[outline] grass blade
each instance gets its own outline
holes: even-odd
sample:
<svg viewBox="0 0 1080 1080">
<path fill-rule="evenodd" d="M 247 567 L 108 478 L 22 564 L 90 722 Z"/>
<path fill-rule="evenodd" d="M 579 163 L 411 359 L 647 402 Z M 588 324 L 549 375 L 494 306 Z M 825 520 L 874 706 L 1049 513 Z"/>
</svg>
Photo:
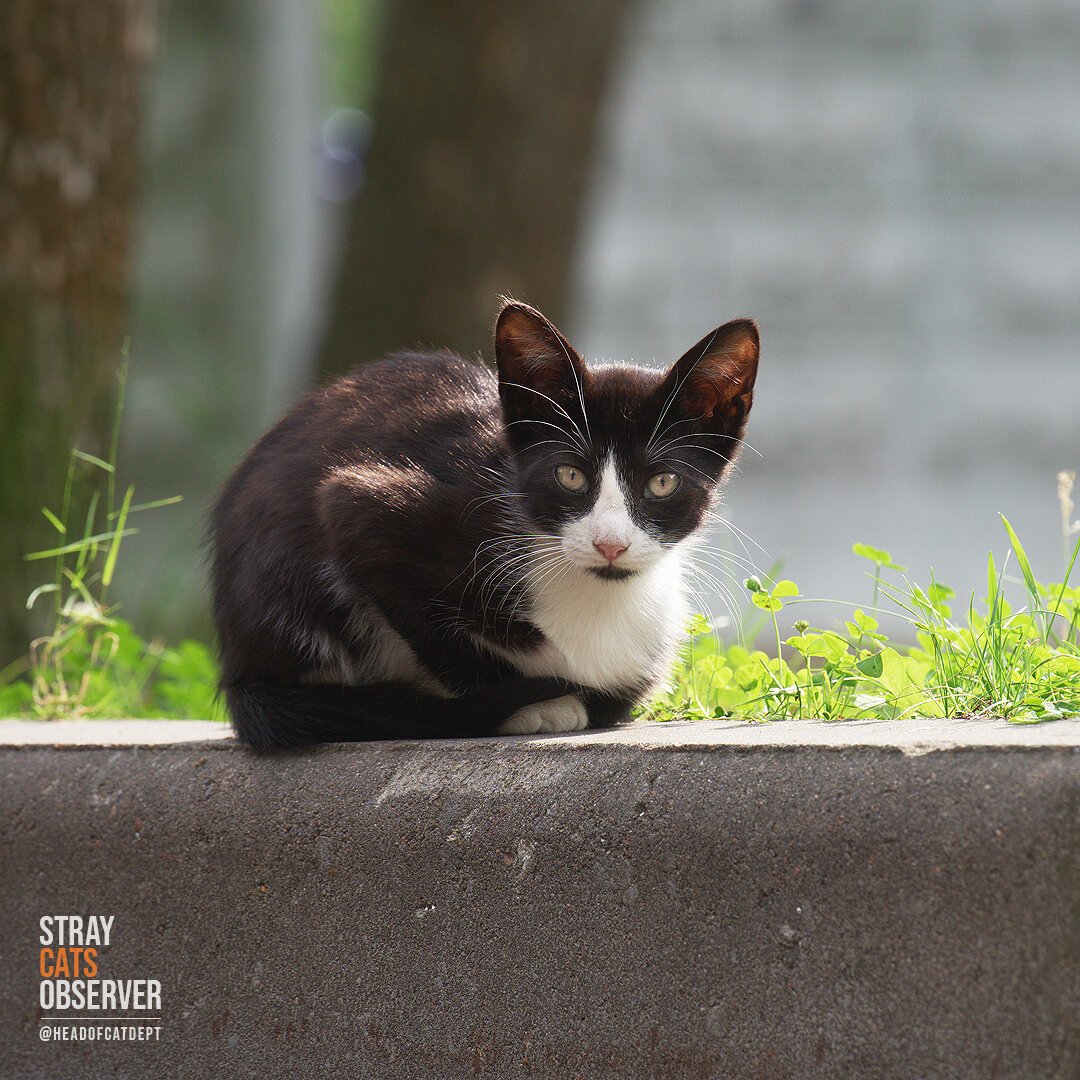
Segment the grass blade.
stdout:
<svg viewBox="0 0 1080 1080">
<path fill-rule="evenodd" d="M 1038 586 L 1027 555 L 1015 531 L 1008 520 L 1004 515 L 999 515 L 1008 534 L 1012 548 L 1015 553 L 1023 575 L 1025 583 L 1029 592 L 1034 598 L 1038 598 Z"/>
<path fill-rule="evenodd" d="M 46 518 L 61 535 L 65 535 L 67 531 L 66 526 L 55 514 L 46 507 L 41 508 L 43 514 Z"/>
<path fill-rule="evenodd" d="M 108 462 L 96 456 L 80 450 L 76 448 L 72 452 L 73 456 L 77 458 L 93 465 L 109 474 L 115 473 L 114 466 Z"/>
<path fill-rule="evenodd" d="M 134 490 L 134 484 L 128 486 L 120 509 L 115 533 L 106 558 L 102 575 L 102 587 L 107 588 L 111 584 L 117 561 L 121 541 L 125 533 L 126 520 L 129 513 Z"/>
<path fill-rule="evenodd" d="M 39 596 L 46 593 L 58 592 L 59 587 L 54 583 L 50 582 L 35 588 L 29 596 L 26 602 L 26 609 L 31 610 Z"/>
<path fill-rule="evenodd" d="M 82 575 L 85 571 L 90 560 L 97 556 L 98 551 L 96 542 L 91 539 L 96 518 L 96 514 L 101 492 L 94 490 L 91 495 L 83 533 L 84 540 L 77 550 L 76 573 Z"/>
<path fill-rule="evenodd" d="M 1051 617 L 1051 626 L 1056 620 L 1073 570 L 1080 552 L 1080 536 L 1078 536 L 1077 541 L 1073 548 L 1066 570 Z"/>
<path fill-rule="evenodd" d="M 132 514 L 146 510 L 159 508 L 164 506 L 173 505 L 183 501 L 183 496 L 178 495 L 172 497 L 164 498 L 144 503 L 136 504 L 129 507 L 128 514 Z M 109 521 L 114 520 L 119 516 L 120 510 L 109 514 Z"/>
<path fill-rule="evenodd" d="M 130 338 L 125 338 L 121 348 L 121 362 L 118 377 L 118 387 L 110 450 L 110 462 L 115 466 L 118 456 L 121 422 L 125 404 L 127 382 L 130 365 Z M 111 518 L 114 510 L 115 488 L 115 468 L 109 470 L 107 497 L 107 518 Z"/>
<path fill-rule="evenodd" d="M 113 530 L 109 532 L 86 537 L 78 541 L 59 547 L 31 553 L 24 555 L 25 561 L 33 561 L 82 551 L 95 544 L 109 542 L 114 542 L 119 530 Z M 123 530 L 121 536 L 137 535 L 138 529 L 130 528 Z"/>
</svg>

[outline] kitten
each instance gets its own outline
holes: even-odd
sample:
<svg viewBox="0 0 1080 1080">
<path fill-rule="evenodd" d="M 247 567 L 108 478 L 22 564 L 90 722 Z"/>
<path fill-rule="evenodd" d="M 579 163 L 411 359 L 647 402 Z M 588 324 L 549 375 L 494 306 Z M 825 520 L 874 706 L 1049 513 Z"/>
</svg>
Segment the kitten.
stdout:
<svg viewBox="0 0 1080 1080">
<path fill-rule="evenodd" d="M 214 612 L 219 635 L 225 695 L 238 737 L 260 749 L 332 741 L 570 731 L 620 722 L 667 674 L 685 629 L 685 540 L 699 530 L 741 444 L 758 364 L 759 333 L 750 319 L 730 321 L 703 339 L 665 372 L 630 366 L 589 366 L 539 311 L 508 300 L 498 316 L 494 338 L 498 373 L 449 352 L 401 353 L 357 369 L 306 398 L 259 442 L 227 483 L 214 510 L 212 524 Z"/>
</svg>

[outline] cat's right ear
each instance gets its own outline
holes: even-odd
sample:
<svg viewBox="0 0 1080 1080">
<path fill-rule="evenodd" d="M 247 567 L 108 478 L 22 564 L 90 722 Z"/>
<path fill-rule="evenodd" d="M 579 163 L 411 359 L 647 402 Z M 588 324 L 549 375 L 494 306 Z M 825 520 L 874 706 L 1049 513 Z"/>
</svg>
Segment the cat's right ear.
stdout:
<svg viewBox="0 0 1080 1080">
<path fill-rule="evenodd" d="M 561 415 L 576 413 L 583 398 L 587 375 L 583 359 L 558 330 L 542 313 L 523 303 L 507 300 L 500 312 L 495 326 L 495 350 L 504 415 L 508 423 L 526 418 L 546 417 L 549 412 Z"/>
</svg>

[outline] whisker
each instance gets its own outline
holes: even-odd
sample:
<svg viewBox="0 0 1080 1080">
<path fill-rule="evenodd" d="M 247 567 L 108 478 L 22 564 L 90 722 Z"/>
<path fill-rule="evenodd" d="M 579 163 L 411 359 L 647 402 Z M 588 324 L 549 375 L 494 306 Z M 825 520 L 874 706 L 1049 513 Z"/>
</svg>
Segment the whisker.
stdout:
<svg viewBox="0 0 1080 1080">
<path fill-rule="evenodd" d="M 690 433 L 675 437 L 680 440 L 694 440 L 700 438 L 707 438 L 724 439 L 741 445 L 762 458 L 765 456 L 752 445 L 743 437 L 735 436 L 724 433 L 704 432 Z M 697 422 L 694 418 L 672 422 L 665 430 L 665 434 L 680 424 Z"/>
<path fill-rule="evenodd" d="M 537 559 L 535 563 L 525 567 L 520 574 L 516 583 L 517 598 L 508 618 L 507 634 L 517 616 L 517 612 L 522 605 L 538 587 L 538 581 L 542 584 L 562 565 L 570 566 L 560 552 L 549 552 Z M 497 623 L 504 607 L 516 590 L 512 588 L 506 591 L 493 616 L 493 621 Z M 539 579 L 535 578 L 539 574 Z"/>
<path fill-rule="evenodd" d="M 509 555 L 501 561 L 497 559 L 493 562 L 490 571 L 479 588 L 479 596 L 481 604 L 485 606 L 489 603 L 493 592 L 506 580 L 515 568 L 532 560 L 545 553 L 529 549 L 525 551 Z"/>
<path fill-rule="evenodd" d="M 535 393 L 546 400 L 573 425 L 582 442 L 587 444 L 591 443 L 591 438 L 587 440 L 574 419 L 570 415 L 564 408 L 548 395 L 534 388 L 518 383 L 504 383 L 501 385 L 513 387 Z M 584 402 L 582 398 L 583 419 L 585 419 L 584 414 Z"/>
<path fill-rule="evenodd" d="M 715 482 L 714 478 L 683 459 L 668 455 L 664 455 L 665 459 L 695 472 L 700 476 L 711 486 Z"/>
<path fill-rule="evenodd" d="M 653 460 L 662 460 L 670 456 L 671 451 L 681 449 L 685 447 L 698 451 L 709 453 L 721 458 L 725 463 L 726 467 L 737 473 L 741 472 L 741 468 L 738 463 L 725 454 L 706 446 L 699 446 L 689 440 L 683 440 L 654 450 L 651 454 Z"/>
<path fill-rule="evenodd" d="M 709 568 L 694 564 L 693 569 L 704 576 L 706 576 L 711 583 L 720 583 L 716 575 L 720 574 L 735 586 L 741 590 L 744 584 L 727 568 L 710 564 Z"/>
<path fill-rule="evenodd" d="M 457 575 L 439 592 L 440 597 L 465 574 L 472 568 L 472 574 L 461 590 L 463 594 L 469 590 L 477 577 L 492 565 L 517 550 L 516 545 L 520 543 L 557 541 L 559 539 L 546 534 L 503 534 L 483 540 L 477 547 L 469 561 Z M 512 550 L 502 555 L 498 554 L 490 555 L 489 550 L 497 545 L 508 545 Z M 481 555 L 487 555 L 489 561 L 481 561 Z"/>
<path fill-rule="evenodd" d="M 523 581 L 524 586 L 519 597 L 510 613 L 508 620 L 511 625 L 516 618 L 518 609 L 531 592 L 542 592 L 545 585 L 552 581 L 552 574 L 556 575 L 554 580 L 558 580 L 572 568 L 572 564 L 559 552 L 548 555 L 546 562 L 538 563 L 536 570 L 540 574 L 539 578 L 532 577 L 532 571 L 527 571 L 528 579 Z M 503 605 L 500 605 L 500 612 Z"/>
<path fill-rule="evenodd" d="M 741 622 L 733 596 L 724 584 L 713 579 L 699 567 L 690 567 L 693 573 L 711 587 L 721 602 L 741 638 Z M 703 593 L 692 580 L 686 583 L 693 593 L 699 608 L 710 615 L 710 621 L 716 622 L 712 617 L 711 606 L 706 599 Z"/>
<path fill-rule="evenodd" d="M 716 520 L 724 525 L 736 536 L 748 542 L 758 549 L 767 560 L 774 561 L 769 552 L 765 549 L 756 541 L 726 517 L 720 517 Z"/>
<path fill-rule="evenodd" d="M 482 506 L 494 501 L 508 499 L 519 499 L 528 498 L 525 493 L 504 492 L 485 496 L 481 496 L 474 499 L 463 509 L 462 514 L 459 520 L 463 523 L 477 510 Z"/>
<path fill-rule="evenodd" d="M 521 424 L 534 424 L 540 426 L 547 426 L 566 436 L 568 440 L 572 440 L 574 436 L 558 425 L 551 422 L 536 419 L 527 418 L 513 421 L 506 425 L 507 428 Z M 578 448 L 584 457 L 590 457 L 588 446 L 583 442 L 579 442 Z"/>
<path fill-rule="evenodd" d="M 591 429 L 588 422 L 587 411 L 581 381 L 576 367 L 564 340 L 554 326 L 545 318 L 549 328 L 558 342 L 573 375 L 581 408 L 583 421 L 588 433 L 588 447 L 592 445 Z"/>
<path fill-rule="evenodd" d="M 718 327 L 710 336 L 700 355 L 676 383 L 668 397 L 657 419 L 647 445 L 647 449 L 655 437 L 668 410 L 686 381 L 704 357 L 708 355 L 719 329 Z"/>
<path fill-rule="evenodd" d="M 711 560 L 714 564 L 716 560 L 727 560 L 739 568 L 742 572 L 756 575 L 763 578 L 770 577 L 757 564 L 734 553 L 725 551 L 721 552 L 705 550 L 699 550 L 690 555 L 691 559 L 696 557 Z"/>
</svg>

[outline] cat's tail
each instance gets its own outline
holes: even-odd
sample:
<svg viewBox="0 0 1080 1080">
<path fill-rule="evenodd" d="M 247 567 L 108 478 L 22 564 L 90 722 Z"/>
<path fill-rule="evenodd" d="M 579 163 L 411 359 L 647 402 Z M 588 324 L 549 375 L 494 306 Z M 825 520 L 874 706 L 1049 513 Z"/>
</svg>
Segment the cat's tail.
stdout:
<svg viewBox="0 0 1080 1080">
<path fill-rule="evenodd" d="M 477 737 L 495 734 L 500 724 L 520 708 L 571 693 L 575 688 L 560 680 L 544 678 L 519 678 L 496 683 L 457 697 L 447 698 L 425 693 L 403 684 L 387 682 L 363 686 L 321 684 L 279 685 L 264 683 L 235 684 L 222 687 L 238 739 L 257 749 L 289 748 L 328 742 L 355 742 L 391 739 L 423 739 Z"/>
</svg>

